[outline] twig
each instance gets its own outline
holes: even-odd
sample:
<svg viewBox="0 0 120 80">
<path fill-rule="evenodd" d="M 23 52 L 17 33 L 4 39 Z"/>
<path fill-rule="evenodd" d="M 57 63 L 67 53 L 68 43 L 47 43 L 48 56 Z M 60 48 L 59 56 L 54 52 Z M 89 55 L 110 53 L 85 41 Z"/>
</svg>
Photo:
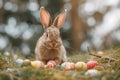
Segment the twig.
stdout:
<svg viewBox="0 0 120 80">
<path fill-rule="evenodd" d="M 88 48 L 87 46 L 89 55 L 95 56 L 95 57 L 107 59 L 111 62 L 116 61 L 120 61 L 110 57 L 104 57 L 91 53 L 89 47 Z"/>
<path fill-rule="evenodd" d="M 89 55 L 95 56 L 96 57 L 101 58 L 101 56 L 91 53 L 89 47 L 87 47 Z"/>
</svg>

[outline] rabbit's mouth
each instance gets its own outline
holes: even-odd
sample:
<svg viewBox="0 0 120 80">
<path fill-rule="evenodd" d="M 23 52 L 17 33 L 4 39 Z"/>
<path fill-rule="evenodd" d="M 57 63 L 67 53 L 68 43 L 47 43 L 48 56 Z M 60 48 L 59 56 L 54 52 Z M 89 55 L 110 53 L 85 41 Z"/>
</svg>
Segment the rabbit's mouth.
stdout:
<svg viewBox="0 0 120 80">
<path fill-rule="evenodd" d="M 61 43 L 59 42 L 52 41 L 50 42 L 43 42 L 43 46 L 47 48 L 48 49 L 59 49 L 61 45 Z"/>
</svg>

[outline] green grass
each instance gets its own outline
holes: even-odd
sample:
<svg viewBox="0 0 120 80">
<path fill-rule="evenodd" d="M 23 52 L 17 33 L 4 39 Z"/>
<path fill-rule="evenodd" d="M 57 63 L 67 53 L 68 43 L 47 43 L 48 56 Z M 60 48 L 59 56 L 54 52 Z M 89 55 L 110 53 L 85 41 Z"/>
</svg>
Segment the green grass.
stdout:
<svg viewBox="0 0 120 80">
<path fill-rule="evenodd" d="M 85 72 L 87 71 L 79 71 L 75 70 L 71 71 L 66 71 L 62 69 L 60 69 L 60 67 L 55 68 L 51 69 L 46 68 L 44 69 L 36 69 L 32 67 L 29 65 L 21 66 L 17 66 L 15 62 L 13 53 L 12 53 L 8 56 L 4 56 L 3 53 L 1 53 L 0 58 L 0 80 L 84 80 L 82 79 L 87 80 L 120 80 L 120 49 L 116 48 L 118 49 L 113 49 L 105 50 L 103 55 L 102 58 L 100 58 L 87 54 L 77 53 L 79 54 L 70 55 L 68 56 L 69 60 L 70 61 L 75 63 L 79 61 L 86 62 L 88 62 L 90 60 L 95 60 L 99 62 L 99 66 L 95 67 L 96 70 L 100 71 L 101 74 L 98 75 L 93 77 L 94 76 L 85 75 Z M 107 58 L 118 60 L 119 61 L 111 61 Z M 19 55 L 18 58 L 22 58 L 25 59 L 25 57 Z M 98 52 L 92 52 L 95 54 Z M 32 60 L 34 60 L 33 58 Z"/>
</svg>

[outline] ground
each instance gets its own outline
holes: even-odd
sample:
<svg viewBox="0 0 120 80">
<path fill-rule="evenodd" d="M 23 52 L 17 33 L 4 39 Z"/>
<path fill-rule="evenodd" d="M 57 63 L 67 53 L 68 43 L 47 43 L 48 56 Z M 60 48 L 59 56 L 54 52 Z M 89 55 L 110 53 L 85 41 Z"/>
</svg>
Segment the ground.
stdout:
<svg viewBox="0 0 120 80">
<path fill-rule="evenodd" d="M 34 68 L 30 65 L 29 64 L 20 66 L 17 65 L 15 60 L 18 58 L 26 59 L 26 57 L 21 56 L 19 53 L 14 55 L 12 54 L 14 53 L 10 52 L 9 51 L 10 55 L 5 55 L 4 52 L 0 54 L 0 80 L 83 80 L 81 79 L 88 80 L 120 80 L 120 49 L 118 48 L 113 48 L 111 49 L 102 51 L 100 52 L 104 52 L 102 54 L 98 54 L 99 51 L 95 52 L 96 51 L 91 50 L 87 53 L 83 54 L 84 53 L 77 53 L 73 55 L 69 55 L 68 57 L 70 62 L 74 62 L 75 63 L 81 61 L 86 63 L 91 60 L 93 60 L 98 61 L 99 65 L 93 68 L 96 70 L 100 72 L 100 74 L 94 73 L 93 74 L 97 75 L 95 76 L 88 75 L 85 73 L 89 70 L 82 71 L 78 70 L 64 71 L 66 70 L 59 68 L 61 67 L 52 68 L 38 69 Z M 31 58 L 33 57 L 28 57 L 31 60 L 35 60 Z M 100 55 L 102 57 L 96 56 L 94 56 L 96 55 Z M 92 54 L 96 54 L 94 55 Z"/>
</svg>

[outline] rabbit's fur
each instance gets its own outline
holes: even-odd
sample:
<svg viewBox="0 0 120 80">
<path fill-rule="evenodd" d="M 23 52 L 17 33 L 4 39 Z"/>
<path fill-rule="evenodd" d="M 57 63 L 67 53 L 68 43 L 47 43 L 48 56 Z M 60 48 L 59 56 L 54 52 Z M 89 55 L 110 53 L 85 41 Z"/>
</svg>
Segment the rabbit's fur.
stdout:
<svg viewBox="0 0 120 80">
<path fill-rule="evenodd" d="M 60 32 L 59 30 L 62 26 L 64 23 L 66 15 L 66 10 L 64 10 L 61 14 L 56 17 L 52 24 L 51 23 L 51 19 L 50 15 L 48 11 L 46 11 L 44 7 L 41 7 L 40 10 L 40 19 L 43 26 L 45 32 L 43 34 L 39 39 L 36 45 L 35 52 L 37 61 L 38 60 L 40 60 L 44 62 L 45 63 L 46 63 L 50 60 L 55 60 L 57 64 L 58 65 L 62 63 L 63 62 L 67 61 L 66 52 L 65 48 L 64 47 L 60 36 Z"/>
</svg>

